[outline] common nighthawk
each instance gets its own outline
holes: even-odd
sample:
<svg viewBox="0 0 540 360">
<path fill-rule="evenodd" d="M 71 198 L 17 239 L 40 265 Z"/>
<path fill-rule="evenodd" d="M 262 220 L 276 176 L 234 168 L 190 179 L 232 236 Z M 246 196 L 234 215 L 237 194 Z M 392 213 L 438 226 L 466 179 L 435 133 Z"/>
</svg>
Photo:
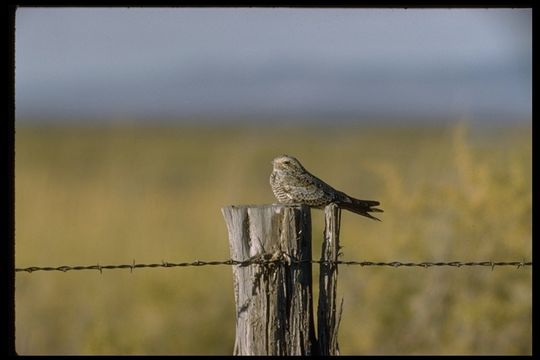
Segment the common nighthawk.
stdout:
<svg viewBox="0 0 540 360">
<path fill-rule="evenodd" d="M 335 189 L 306 170 L 296 158 L 286 155 L 282 155 L 272 160 L 273 170 L 270 177 L 270 182 L 272 190 L 274 194 L 280 203 L 289 204 L 305 204 L 311 207 L 322 208 L 331 203 L 336 203 L 339 207 L 375 220 L 380 220 L 369 213 L 372 212 L 383 212 L 383 209 L 374 208 L 381 203 L 371 200 L 361 200 L 353 198 L 342 192 Z"/>
</svg>

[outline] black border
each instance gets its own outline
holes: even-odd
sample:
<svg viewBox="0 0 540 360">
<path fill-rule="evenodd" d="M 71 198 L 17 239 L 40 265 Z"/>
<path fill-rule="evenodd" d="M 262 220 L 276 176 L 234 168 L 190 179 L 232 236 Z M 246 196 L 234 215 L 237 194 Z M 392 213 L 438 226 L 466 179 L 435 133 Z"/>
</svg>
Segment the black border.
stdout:
<svg viewBox="0 0 540 360">
<path fill-rule="evenodd" d="M 7 233 L 6 240 L 2 242 L 2 254 L 4 258 L 2 265 L 2 276 L 6 277 L 6 305 L 2 313 L 3 317 L 0 321 L 6 326 L 4 345 L 0 346 L 3 354 L 16 357 L 15 340 L 15 245 L 15 142 L 15 15 L 18 7 L 188 7 L 192 8 L 213 7 L 245 7 L 268 8 L 274 7 L 295 8 L 529 8 L 533 9 L 533 60 L 534 58 L 534 23 L 535 13 L 532 1 L 501 1 L 457 3 L 453 2 L 441 2 L 437 3 L 422 1 L 409 2 L 401 1 L 365 1 L 361 2 L 347 1 L 314 1 L 310 2 L 294 1 L 191 1 L 143 1 L 139 0 L 123 1 L 80 1 L 82 2 L 22 0 L 12 3 L 8 3 L 6 24 L 8 37 L 8 62 L 7 120 L 0 122 L 4 128 L 4 138 L 7 156 L 5 165 L 7 169 L 6 184 L 4 188 L 4 202 L 7 206 L 7 210 L 2 217 L 6 222 Z M 533 125 L 533 164 L 533 189 L 534 187 L 534 139 L 535 131 Z M 534 65 L 533 67 L 533 119 L 534 115 Z M 531 338 L 533 353 L 534 355 L 534 342 Z M 534 287 L 534 269 L 533 271 L 533 289 Z M 531 315 L 534 319 L 534 307 Z M 533 192 L 533 208 L 534 206 L 534 190 Z M 533 226 L 533 240 L 534 238 L 534 224 Z"/>
</svg>

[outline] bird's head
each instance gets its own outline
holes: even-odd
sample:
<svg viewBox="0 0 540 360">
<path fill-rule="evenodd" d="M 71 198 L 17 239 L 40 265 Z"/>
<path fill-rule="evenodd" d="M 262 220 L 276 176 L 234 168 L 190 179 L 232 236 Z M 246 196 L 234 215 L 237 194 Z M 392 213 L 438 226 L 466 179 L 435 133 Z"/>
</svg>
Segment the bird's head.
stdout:
<svg viewBox="0 0 540 360">
<path fill-rule="evenodd" d="M 295 158 L 291 156 L 285 155 L 281 155 L 281 156 L 274 158 L 272 162 L 274 172 L 275 171 L 281 171 L 300 170 L 304 170 L 304 169 L 300 162 Z"/>
</svg>

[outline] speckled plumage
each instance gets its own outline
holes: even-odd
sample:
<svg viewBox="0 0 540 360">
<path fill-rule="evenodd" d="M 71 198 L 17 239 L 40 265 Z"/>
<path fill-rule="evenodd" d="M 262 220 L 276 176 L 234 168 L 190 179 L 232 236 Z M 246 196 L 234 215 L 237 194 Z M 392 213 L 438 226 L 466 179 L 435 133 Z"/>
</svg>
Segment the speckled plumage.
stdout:
<svg viewBox="0 0 540 360">
<path fill-rule="evenodd" d="M 373 207 L 379 205 L 379 201 L 367 200 L 361 200 L 353 198 L 342 192 L 335 189 L 306 170 L 296 158 L 287 155 L 283 155 L 275 158 L 272 162 L 273 170 L 270 176 L 270 184 L 273 192 L 280 203 L 289 204 L 305 204 L 312 207 L 321 208 L 331 203 L 335 203 L 340 207 L 370 218 L 378 220 L 368 212 L 380 212 L 384 211 Z"/>
</svg>

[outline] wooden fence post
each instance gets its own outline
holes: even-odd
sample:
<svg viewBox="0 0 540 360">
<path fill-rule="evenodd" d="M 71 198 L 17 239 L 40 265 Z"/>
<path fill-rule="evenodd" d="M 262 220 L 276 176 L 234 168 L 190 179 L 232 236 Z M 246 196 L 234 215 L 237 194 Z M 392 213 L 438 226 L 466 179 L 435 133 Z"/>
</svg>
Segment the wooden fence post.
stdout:
<svg viewBox="0 0 540 360">
<path fill-rule="evenodd" d="M 341 214 L 341 210 L 336 204 L 331 204 L 325 207 L 325 221 L 324 240 L 322 246 L 320 271 L 319 286 L 318 313 L 318 333 L 319 355 L 339 355 L 339 349 L 337 338 L 343 302 L 342 300 L 338 311 L 336 301 L 336 297 L 338 266 L 335 262 L 338 258 L 340 246 L 339 245 L 339 237 Z"/>
<path fill-rule="evenodd" d="M 231 259 L 242 261 L 253 259 L 288 259 L 305 262 L 298 263 L 282 261 L 268 264 L 234 265 L 233 270 L 236 311 L 236 336 L 234 350 L 234 355 L 315 355 L 318 351 L 317 341 L 315 335 L 313 312 L 311 258 L 311 216 L 309 207 L 300 205 L 289 206 L 283 205 L 265 205 L 261 206 L 229 206 L 222 209 L 228 230 Z"/>
</svg>

